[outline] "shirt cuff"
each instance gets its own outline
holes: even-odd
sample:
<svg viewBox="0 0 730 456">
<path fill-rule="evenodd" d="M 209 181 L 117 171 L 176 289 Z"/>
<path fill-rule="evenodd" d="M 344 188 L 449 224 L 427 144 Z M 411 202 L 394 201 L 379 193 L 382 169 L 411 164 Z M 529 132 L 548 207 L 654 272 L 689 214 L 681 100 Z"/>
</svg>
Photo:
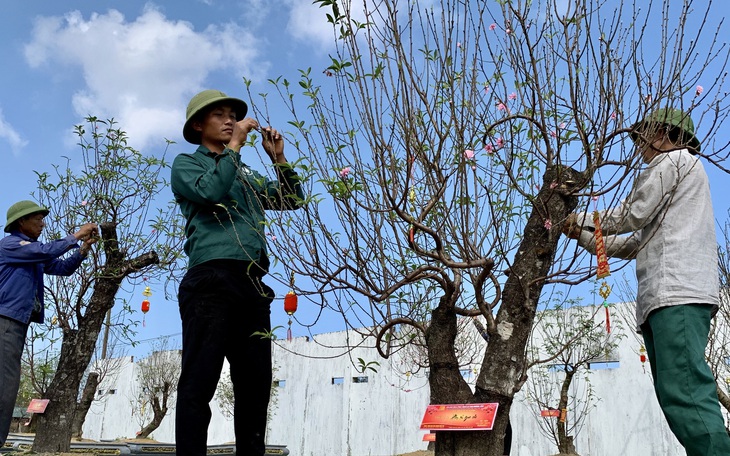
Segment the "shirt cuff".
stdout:
<svg viewBox="0 0 730 456">
<path fill-rule="evenodd" d="M 69 234 L 65 239 L 69 244 L 70 248 L 79 248 L 78 242 L 79 242 L 73 234 Z"/>
</svg>

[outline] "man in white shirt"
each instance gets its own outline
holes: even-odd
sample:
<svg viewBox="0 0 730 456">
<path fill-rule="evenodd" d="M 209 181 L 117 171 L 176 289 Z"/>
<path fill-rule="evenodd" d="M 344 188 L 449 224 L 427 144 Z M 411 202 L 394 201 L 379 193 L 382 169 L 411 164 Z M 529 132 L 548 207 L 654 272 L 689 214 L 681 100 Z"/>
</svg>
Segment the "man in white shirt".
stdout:
<svg viewBox="0 0 730 456">
<path fill-rule="evenodd" d="M 636 306 L 637 328 L 644 338 L 658 401 L 672 431 L 690 456 L 730 455 L 730 438 L 725 428 L 716 391 L 714 376 L 705 359 L 705 352 L 711 319 L 719 307 L 719 291 L 717 241 L 708 177 L 696 154 L 700 151 L 700 143 L 694 133 L 694 125 L 688 114 L 676 109 L 658 109 L 633 127 L 631 135 L 647 167 L 638 176 L 628 197 L 616 207 L 599 212 L 600 227 L 605 236 L 606 254 L 611 257 L 636 260 L 637 291 Z M 570 215 L 564 226 L 564 233 L 595 254 L 594 219 L 586 213 Z"/>
</svg>

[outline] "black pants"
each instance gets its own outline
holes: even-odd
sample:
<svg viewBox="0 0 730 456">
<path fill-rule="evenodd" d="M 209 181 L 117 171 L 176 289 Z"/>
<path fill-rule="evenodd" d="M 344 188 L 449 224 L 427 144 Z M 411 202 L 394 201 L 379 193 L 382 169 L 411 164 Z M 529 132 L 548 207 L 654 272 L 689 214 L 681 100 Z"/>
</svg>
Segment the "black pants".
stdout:
<svg viewBox="0 0 730 456">
<path fill-rule="evenodd" d="M 181 282 L 178 293 L 179 305 L 182 322 L 182 368 L 178 386 L 176 412 L 176 456 L 205 456 L 207 448 L 207 432 L 211 417 L 210 402 L 214 396 L 225 358 L 229 362 L 235 400 L 234 417 L 237 456 L 263 456 L 265 452 L 265 431 L 272 379 L 271 340 L 252 333 L 259 332 L 270 333 L 270 306 L 274 292 L 260 280 L 263 272 L 250 262 L 227 260 L 213 260 L 191 268 Z"/>
</svg>

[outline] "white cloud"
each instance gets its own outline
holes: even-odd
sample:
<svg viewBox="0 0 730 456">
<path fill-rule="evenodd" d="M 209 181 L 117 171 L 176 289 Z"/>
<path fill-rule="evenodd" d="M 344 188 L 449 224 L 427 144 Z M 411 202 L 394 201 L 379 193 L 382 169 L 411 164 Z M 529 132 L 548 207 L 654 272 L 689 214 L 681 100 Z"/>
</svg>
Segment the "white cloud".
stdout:
<svg viewBox="0 0 730 456">
<path fill-rule="evenodd" d="M 296 39 L 304 41 L 309 41 L 315 48 L 318 47 L 324 49 L 332 48 L 334 44 L 334 38 L 332 24 L 328 23 L 325 16 L 326 10 L 308 1 L 303 3 L 301 0 L 287 0 L 291 9 L 288 30 L 291 35 Z"/>
<path fill-rule="evenodd" d="M 22 138 L 18 132 L 5 120 L 2 110 L 0 108 L 0 138 L 9 144 L 12 152 L 16 154 L 29 143 L 28 141 Z"/>
<path fill-rule="evenodd" d="M 133 21 L 127 21 L 120 11 L 111 10 L 104 14 L 93 13 L 87 20 L 77 10 L 62 17 L 37 18 L 32 34 L 33 40 L 25 46 L 26 61 L 33 68 L 47 67 L 55 72 L 54 64 L 80 68 L 86 85 L 73 95 L 73 106 L 78 116 L 94 115 L 101 118 L 113 117 L 128 134 L 133 146 L 138 147 L 167 138 L 179 138 L 185 107 L 190 97 L 199 90 L 206 88 L 205 83 L 210 74 L 225 71 L 243 77 L 259 77 L 267 71 L 267 64 L 255 61 L 259 53 L 257 37 L 234 23 L 209 25 L 205 30 L 196 31 L 189 22 L 169 20 L 159 10 L 149 7 Z"/>
<path fill-rule="evenodd" d="M 288 32 L 296 39 L 308 42 L 314 47 L 325 51 L 334 47 L 336 36 L 331 23 L 327 22 L 327 14 L 331 15 L 333 14 L 331 6 L 322 7 L 309 1 L 293 0 L 285 0 L 290 10 L 290 17 L 288 25 Z M 350 0 L 349 4 L 354 18 L 360 21 L 364 21 L 365 14 L 363 12 L 363 0 Z"/>
<path fill-rule="evenodd" d="M 333 10 L 331 6 L 322 7 L 309 1 L 293 0 L 283 0 L 290 9 L 290 17 L 288 25 L 288 32 L 296 39 L 309 43 L 312 47 L 320 49 L 324 53 L 334 48 L 339 28 L 335 31 L 332 24 L 328 22 L 327 15 L 333 16 Z M 377 10 L 377 4 L 369 1 L 366 6 L 370 9 L 366 15 L 365 8 L 365 0 L 350 0 L 346 2 L 338 2 L 340 14 L 345 14 L 344 7 L 346 6 L 350 9 L 349 14 L 351 18 L 361 23 L 370 22 L 379 24 L 383 22 L 383 15 L 387 14 L 384 8 Z"/>
</svg>

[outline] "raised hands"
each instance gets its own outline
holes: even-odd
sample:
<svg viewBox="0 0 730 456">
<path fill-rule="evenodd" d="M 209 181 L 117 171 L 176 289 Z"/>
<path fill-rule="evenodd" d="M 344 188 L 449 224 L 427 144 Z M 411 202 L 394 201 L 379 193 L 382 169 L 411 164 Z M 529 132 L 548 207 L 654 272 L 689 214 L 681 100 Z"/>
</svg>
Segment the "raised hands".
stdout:
<svg viewBox="0 0 730 456">
<path fill-rule="evenodd" d="M 262 145 L 265 151 L 267 152 L 274 163 L 282 163 L 286 162 L 284 155 L 284 143 L 283 136 L 275 129 L 269 126 L 270 127 L 262 127 L 260 130 L 262 134 Z"/>
</svg>

